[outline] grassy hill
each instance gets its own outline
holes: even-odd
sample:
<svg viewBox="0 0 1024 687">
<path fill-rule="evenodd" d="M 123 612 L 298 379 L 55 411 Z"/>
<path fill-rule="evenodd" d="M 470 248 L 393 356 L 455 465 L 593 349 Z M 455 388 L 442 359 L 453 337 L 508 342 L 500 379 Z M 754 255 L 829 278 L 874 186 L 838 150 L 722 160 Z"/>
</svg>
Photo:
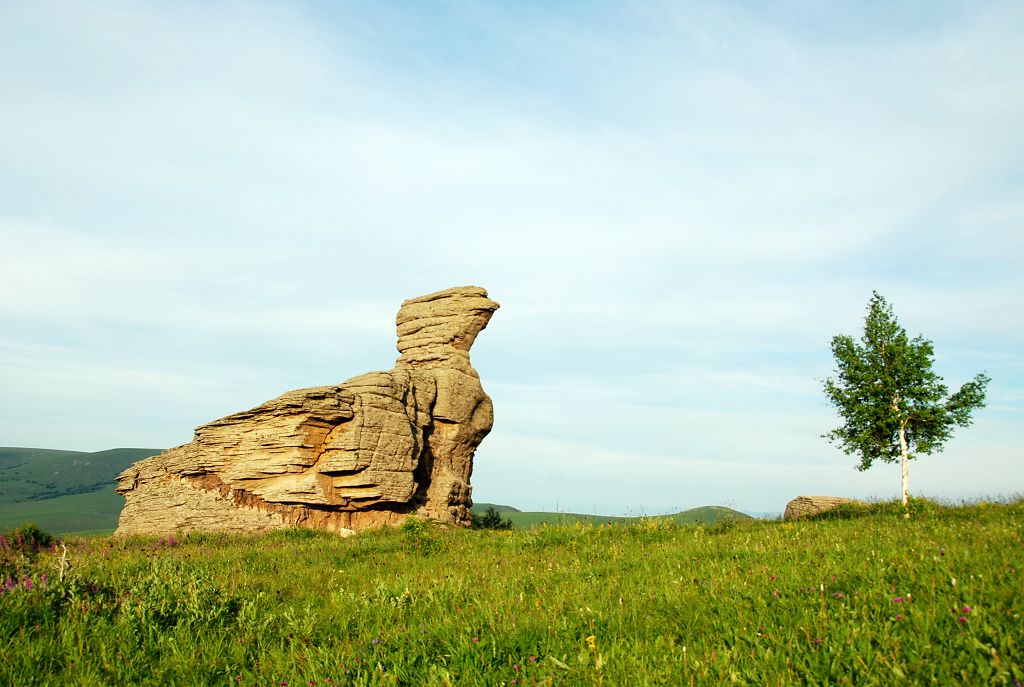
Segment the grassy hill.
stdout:
<svg viewBox="0 0 1024 687">
<path fill-rule="evenodd" d="M 59 535 L 111 532 L 116 528 L 119 515 L 124 505 L 124 500 L 111 485 L 97 491 L 54 498 L 9 504 L 0 504 L 0 532 L 9 530 L 27 522 L 34 523 L 48 532 Z"/>
<path fill-rule="evenodd" d="M 110 486 L 115 476 L 137 460 L 159 453 L 163 449 L 131 448 L 119 448 L 91 453 L 85 452 L 30 448 L 0 447 L 0 504 L 7 504 L 34 501 L 97 491 Z"/>
<path fill-rule="evenodd" d="M 366 532 L 350 539 L 310 530 L 286 530 L 263 535 L 208 534 L 173 537 L 77 539 L 69 542 L 70 576 L 62 583 L 55 577 L 59 554 L 40 552 L 34 562 L 0 548 L 0 580 L 10 573 L 13 588 L 0 587 L 0 636 L 5 638 L 0 684 L 161 685 L 608 685 L 1013 685 L 1024 680 L 1024 641 L 1021 636 L 1024 502 L 946 508 L 925 504 L 907 521 L 898 503 L 817 521 L 736 520 L 731 527 L 692 527 L 650 518 L 615 527 L 559 526 L 498 532 L 423 526 Z"/>
<path fill-rule="evenodd" d="M 475 503 L 472 510 L 478 514 L 486 511 L 488 507 L 493 507 L 501 513 L 504 519 L 511 521 L 516 529 L 530 528 L 545 525 L 551 526 L 574 525 L 628 524 L 643 520 L 666 520 L 681 524 L 713 524 L 726 520 L 739 520 L 752 519 L 749 515 L 722 506 L 707 506 L 690 509 L 679 513 L 664 515 L 635 517 L 594 515 L 552 512 L 523 512 L 508 506 L 485 503 Z"/>
<path fill-rule="evenodd" d="M 99 530 L 113 530 L 124 501 L 114 490 L 114 477 L 139 459 L 159 453 L 163 449 L 119 448 L 96 452 L 83 452 L 30 448 L 0 447 L 0 530 L 5 530 L 25 522 L 34 522 L 44 529 L 58 534 Z"/>
</svg>

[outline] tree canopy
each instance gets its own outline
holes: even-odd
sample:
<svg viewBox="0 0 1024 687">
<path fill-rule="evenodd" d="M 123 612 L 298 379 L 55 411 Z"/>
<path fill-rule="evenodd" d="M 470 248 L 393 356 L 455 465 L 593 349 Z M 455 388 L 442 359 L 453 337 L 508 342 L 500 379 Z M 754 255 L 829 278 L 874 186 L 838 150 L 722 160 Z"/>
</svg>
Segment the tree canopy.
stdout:
<svg viewBox="0 0 1024 687">
<path fill-rule="evenodd" d="M 933 371 L 933 344 L 919 335 L 911 339 L 899 324 L 891 307 L 878 292 L 873 292 L 865 322 L 864 333 L 859 342 L 846 335 L 838 335 L 832 338 L 831 348 L 837 364 L 836 376 L 825 380 L 823 390 L 844 421 L 843 425 L 824 435 L 847 454 L 857 454 L 861 458 L 857 469 L 866 470 L 877 460 L 888 462 L 902 461 L 904 468 L 904 503 L 907 497 L 906 462 L 916 454 L 930 454 L 943 449 L 955 426 L 965 427 L 971 424 L 973 410 L 984 406 L 986 389 L 990 379 L 981 372 L 950 396 L 940 376 Z"/>
</svg>

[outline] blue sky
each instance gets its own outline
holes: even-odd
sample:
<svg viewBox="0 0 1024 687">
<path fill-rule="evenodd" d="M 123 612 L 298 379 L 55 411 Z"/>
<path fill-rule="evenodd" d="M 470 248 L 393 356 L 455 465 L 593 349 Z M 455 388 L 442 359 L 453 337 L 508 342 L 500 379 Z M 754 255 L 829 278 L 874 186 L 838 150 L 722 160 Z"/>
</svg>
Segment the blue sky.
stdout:
<svg viewBox="0 0 1024 687">
<path fill-rule="evenodd" d="M 1024 493 L 1024 319 L 1020 305 L 1024 291 L 1024 8 L 1018 3 L 708 3 L 0 3 L 0 445 L 98 450 L 118 446 L 172 446 L 190 441 L 193 427 L 296 388 L 332 383 L 394 364 L 394 313 L 405 298 L 456 285 L 483 285 L 502 306 L 474 347 L 473 360 L 496 407 L 495 427 L 478 452 L 473 480 L 476 499 L 535 509 L 657 514 L 711 503 L 774 513 L 799 493 L 892 497 L 898 493 L 899 467 L 880 464 L 866 473 L 820 437 L 838 423 L 820 388 L 832 368 L 828 342 L 837 333 L 858 334 L 872 289 L 885 294 L 908 331 L 935 341 L 937 370 L 954 389 L 981 370 L 992 376 L 988 406 L 939 453 L 911 465 L 911 493 L 954 499 Z"/>
</svg>

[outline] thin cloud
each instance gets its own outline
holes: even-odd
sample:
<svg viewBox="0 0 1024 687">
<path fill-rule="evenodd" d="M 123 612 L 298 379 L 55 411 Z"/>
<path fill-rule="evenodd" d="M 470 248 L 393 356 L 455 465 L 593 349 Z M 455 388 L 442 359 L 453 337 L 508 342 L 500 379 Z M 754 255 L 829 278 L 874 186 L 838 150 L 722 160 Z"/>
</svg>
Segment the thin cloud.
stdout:
<svg viewBox="0 0 1024 687">
<path fill-rule="evenodd" d="M 1023 13 L 1015 3 L 958 8 L 837 7 L 828 15 L 738 5 L 699 7 L 648 3 L 582 7 L 485 4 L 440 7 L 13 3 L 0 8 L 0 443 L 46 443 L 55 449 L 185 441 L 195 425 L 293 389 L 392 365 L 394 313 L 402 299 L 459 283 L 479 283 L 504 305 L 474 348 L 474 361 L 495 402 L 498 421 L 478 460 L 477 497 L 519 505 L 509 486 L 529 484 L 537 502 L 600 493 L 602 508 L 623 512 L 636 493 L 664 508 L 704 498 L 772 511 L 794 492 L 887 489 L 885 479 L 858 476 L 820 438 L 834 420 L 819 395 L 820 378 L 830 373 L 828 339 L 858 331 L 873 288 L 889 297 L 910 332 L 935 339 L 941 372 L 950 382 L 984 368 L 995 379 L 980 422 L 951 442 L 950 454 L 963 458 L 983 449 L 994 476 L 1022 440 L 1014 423 L 981 423 L 984 413 L 1019 414 L 1024 197 L 1019 193 Z M 920 486 L 953 494 L 956 473 L 923 472 Z M 737 469 L 766 492 L 738 484 Z"/>
</svg>

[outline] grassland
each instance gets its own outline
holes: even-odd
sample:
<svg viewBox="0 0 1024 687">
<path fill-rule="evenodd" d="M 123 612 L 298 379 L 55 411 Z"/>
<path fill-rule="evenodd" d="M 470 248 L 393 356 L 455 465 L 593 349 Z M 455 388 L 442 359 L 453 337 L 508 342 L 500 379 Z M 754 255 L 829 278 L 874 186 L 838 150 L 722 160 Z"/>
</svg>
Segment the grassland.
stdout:
<svg viewBox="0 0 1024 687">
<path fill-rule="evenodd" d="M 116 475 L 139 459 L 159 453 L 161 449 L 125 448 L 112 449 L 93 453 L 32 448 L 0 447 L 0 504 L 6 504 L 55 498 L 63 496 L 97 491 L 111 486 Z"/>
<path fill-rule="evenodd" d="M 139 459 L 159 453 L 159 449 L 132 448 L 112 449 L 93 453 L 32 448 L 0 447 L 0 532 L 30 520 L 49 531 L 62 534 L 77 532 L 113 530 L 125 501 L 114 492 L 114 479 L 117 474 Z"/>
<path fill-rule="evenodd" d="M 914 517 L 904 521 L 896 507 L 880 506 L 834 519 L 791 523 L 736 519 L 707 528 L 651 518 L 623 526 L 571 525 L 499 532 L 420 527 L 364 533 L 346 540 L 301 529 L 262 536 L 209 535 L 147 539 L 72 539 L 69 547 L 70 572 L 64 582 L 57 582 L 58 554 L 42 552 L 32 560 L 6 548 L 1 578 L 11 574 L 11 585 L 0 596 L 0 684 L 23 685 L 851 685 L 930 684 L 1012 685 L 1024 679 L 1020 628 L 1024 625 L 1024 502 L 946 508 L 919 502 Z"/>
</svg>

